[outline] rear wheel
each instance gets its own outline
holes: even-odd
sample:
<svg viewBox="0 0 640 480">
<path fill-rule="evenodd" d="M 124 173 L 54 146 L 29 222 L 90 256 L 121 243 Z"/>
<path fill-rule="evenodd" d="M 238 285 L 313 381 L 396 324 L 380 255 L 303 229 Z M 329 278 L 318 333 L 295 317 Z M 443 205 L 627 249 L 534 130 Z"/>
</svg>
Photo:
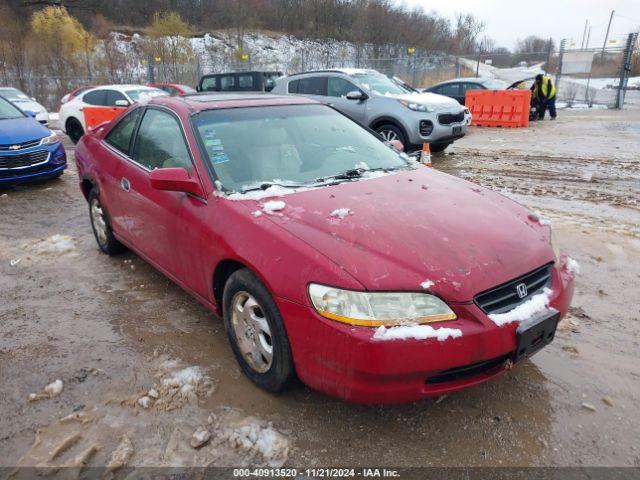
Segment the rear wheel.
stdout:
<svg viewBox="0 0 640 480">
<path fill-rule="evenodd" d="M 109 255 L 114 255 L 121 252 L 126 248 L 114 237 L 109 218 L 100 200 L 98 193 L 95 188 L 90 191 L 88 199 L 91 223 L 94 235 L 100 249 L 105 253 Z"/>
<path fill-rule="evenodd" d="M 393 124 L 388 123 L 378 126 L 375 131 L 387 142 L 394 140 L 397 140 L 401 142 L 407 151 L 408 146 L 406 137 L 404 133 L 400 128 Z"/>
<path fill-rule="evenodd" d="M 294 367 L 288 339 L 280 313 L 271 295 L 259 279 L 247 269 L 240 269 L 232 274 L 226 283 L 223 295 L 223 314 L 226 331 L 233 351 L 245 375 L 260 387 L 271 392 L 277 392 L 283 390 L 294 376 Z"/>
<path fill-rule="evenodd" d="M 85 133 L 81 123 L 75 118 L 69 118 L 66 123 L 66 132 L 67 134 L 74 144 L 77 144 L 80 139 Z"/>
</svg>

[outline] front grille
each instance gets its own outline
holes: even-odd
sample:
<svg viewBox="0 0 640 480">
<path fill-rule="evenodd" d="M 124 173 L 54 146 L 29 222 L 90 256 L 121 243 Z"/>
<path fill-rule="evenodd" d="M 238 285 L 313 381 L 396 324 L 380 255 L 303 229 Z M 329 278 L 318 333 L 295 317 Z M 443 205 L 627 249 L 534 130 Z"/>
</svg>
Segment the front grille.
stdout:
<svg viewBox="0 0 640 480">
<path fill-rule="evenodd" d="M 449 125 L 453 123 L 459 123 L 463 122 L 464 118 L 464 111 L 457 114 L 453 114 L 447 113 L 438 115 L 438 120 L 440 124 L 445 125 Z"/>
<path fill-rule="evenodd" d="M 27 142 L 19 144 L 14 144 L 0 145 L 0 151 L 15 151 L 32 147 L 36 146 L 40 144 L 40 140 L 34 140 L 36 141 Z M 17 147 L 19 148 L 14 148 Z"/>
<path fill-rule="evenodd" d="M 433 124 L 431 121 L 427 120 L 421 120 L 419 126 L 421 136 L 426 136 L 424 137 L 431 135 L 431 134 L 433 130 Z"/>
<path fill-rule="evenodd" d="M 429 377 L 424 381 L 428 384 L 435 384 L 448 382 L 456 380 L 461 380 L 471 378 L 491 371 L 504 364 L 504 362 L 511 356 L 509 354 L 489 360 L 461 367 L 457 367 L 439 372 L 432 376 Z"/>
<path fill-rule="evenodd" d="M 553 264 L 548 264 L 534 271 L 499 286 L 478 294 L 474 299 L 475 303 L 487 314 L 497 314 L 509 311 L 527 300 L 532 296 L 540 292 L 543 288 L 551 286 L 551 273 Z M 522 284 L 526 285 L 526 295 L 520 296 L 518 292 L 518 287 Z"/>
<path fill-rule="evenodd" d="M 45 150 L 36 151 L 28 153 L 12 155 L 0 155 L 0 169 L 24 168 L 46 162 L 49 157 L 49 152 Z"/>
</svg>

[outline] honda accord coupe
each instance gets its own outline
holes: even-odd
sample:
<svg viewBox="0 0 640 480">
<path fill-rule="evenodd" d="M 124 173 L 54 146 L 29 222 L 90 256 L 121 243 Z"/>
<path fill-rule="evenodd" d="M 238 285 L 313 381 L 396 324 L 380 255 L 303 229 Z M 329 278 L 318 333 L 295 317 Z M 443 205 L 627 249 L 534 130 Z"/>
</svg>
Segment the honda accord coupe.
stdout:
<svg viewBox="0 0 640 480">
<path fill-rule="evenodd" d="M 418 164 L 372 132 L 328 106 L 303 97 L 256 94 L 199 94 L 178 97 L 157 97 L 142 105 L 133 105 L 115 119 L 95 128 L 79 141 L 76 156 L 81 189 L 88 202 L 91 225 L 100 249 L 111 256 L 127 246 L 223 318 L 233 352 L 247 377 L 267 391 L 282 391 L 295 376 L 314 389 L 359 403 L 407 402 L 475 385 L 494 377 L 551 342 L 558 322 L 567 311 L 573 292 L 572 261 L 552 247 L 550 227 L 527 209 L 497 193 Z"/>
</svg>

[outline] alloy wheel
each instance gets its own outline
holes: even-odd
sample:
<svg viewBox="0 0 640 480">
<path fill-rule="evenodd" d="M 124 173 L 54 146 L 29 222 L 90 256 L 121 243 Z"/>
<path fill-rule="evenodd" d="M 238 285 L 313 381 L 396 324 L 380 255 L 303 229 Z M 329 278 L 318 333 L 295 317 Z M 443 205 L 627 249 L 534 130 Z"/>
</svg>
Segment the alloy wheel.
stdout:
<svg viewBox="0 0 640 480">
<path fill-rule="evenodd" d="M 386 130 L 386 129 L 378 132 L 383 138 L 384 140 L 388 142 L 394 140 L 399 140 L 399 136 L 398 135 L 395 131 L 391 130 Z"/>
<path fill-rule="evenodd" d="M 254 297 L 245 291 L 241 291 L 235 294 L 231 302 L 231 324 L 239 350 L 251 368 L 260 373 L 268 372 L 273 362 L 273 347 L 270 327 L 263 310 Z"/>
<path fill-rule="evenodd" d="M 91 219 L 98 242 L 102 245 L 106 245 L 108 238 L 108 233 L 107 226 L 103 210 L 98 200 L 94 199 L 91 204 Z"/>
</svg>

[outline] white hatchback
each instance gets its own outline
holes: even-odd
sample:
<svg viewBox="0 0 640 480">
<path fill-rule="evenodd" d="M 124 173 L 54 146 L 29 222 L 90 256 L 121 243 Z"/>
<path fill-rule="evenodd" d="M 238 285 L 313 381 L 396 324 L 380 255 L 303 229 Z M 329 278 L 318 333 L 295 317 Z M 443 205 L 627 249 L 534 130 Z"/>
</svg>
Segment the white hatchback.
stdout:
<svg viewBox="0 0 640 480">
<path fill-rule="evenodd" d="M 156 88 L 139 85 L 105 85 L 90 89 L 75 97 L 62 105 L 59 114 L 60 127 L 70 138 L 76 144 L 86 131 L 85 120 L 83 110 L 85 106 L 97 106 L 117 108 L 118 107 L 127 107 L 132 104 L 140 102 L 157 96 L 168 95 L 166 92 Z"/>
</svg>

